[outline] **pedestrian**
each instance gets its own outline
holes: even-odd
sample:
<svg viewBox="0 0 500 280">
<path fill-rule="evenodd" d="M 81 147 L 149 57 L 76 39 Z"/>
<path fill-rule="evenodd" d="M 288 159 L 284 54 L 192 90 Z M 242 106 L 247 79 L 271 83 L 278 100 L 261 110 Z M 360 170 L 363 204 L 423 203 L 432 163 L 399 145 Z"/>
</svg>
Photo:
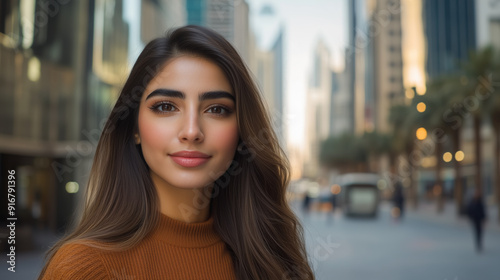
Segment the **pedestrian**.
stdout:
<svg viewBox="0 0 500 280">
<path fill-rule="evenodd" d="M 333 222 L 334 217 L 335 213 L 337 198 L 336 199 L 336 194 L 332 193 L 332 188 L 328 188 L 330 189 L 330 193 L 328 197 L 328 200 L 331 206 L 330 211 L 327 212 L 327 225 L 331 225 Z"/>
<path fill-rule="evenodd" d="M 155 39 L 147 44 L 134 65 L 103 130 L 97 146 L 86 192 L 86 198 L 81 218 L 74 229 L 51 248 L 39 279 L 281 279 L 286 275 L 292 279 L 315 279 L 308 262 L 301 227 L 286 200 L 286 189 L 290 177 L 289 164 L 272 129 L 271 120 L 252 77 L 237 52 L 222 36 L 207 28 L 196 26 L 187 26 L 173 30 L 163 37 Z"/>
<path fill-rule="evenodd" d="M 395 185 L 395 187 L 393 195 L 393 200 L 394 210 L 396 211 L 393 211 L 394 215 L 397 220 L 401 220 L 403 218 L 404 210 L 404 202 L 405 200 L 403 192 L 403 188 L 401 182 L 397 181 Z"/>
<path fill-rule="evenodd" d="M 476 192 L 467 207 L 467 213 L 473 227 L 475 243 L 477 252 L 481 252 L 483 248 L 482 243 L 483 227 L 487 217 L 481 193 Z"/>
<path fill-rule="evenodd" d="M 330 200 L 331 208 L 332 216 L 335 212 L 337 203 L 337 194 L 335 193 L 331 193 L 330 196 Z"/>
<path fill-rule="evenodd" d="M 310 209 L 310 205 L 312 198 L 308 189 L 304 194 L 302 206 L 303 212 L 308 213 Z"/>
</svg>

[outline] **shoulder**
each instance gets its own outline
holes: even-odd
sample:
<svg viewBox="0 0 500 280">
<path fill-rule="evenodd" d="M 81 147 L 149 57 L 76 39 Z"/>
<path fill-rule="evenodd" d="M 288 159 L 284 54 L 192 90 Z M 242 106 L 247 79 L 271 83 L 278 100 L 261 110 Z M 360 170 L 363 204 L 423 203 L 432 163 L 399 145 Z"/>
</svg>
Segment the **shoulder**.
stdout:
<svg viewBox="0 0 500 280">
<path fill-rule="evenodd" d="M 109 279 L 107 272 L 98 249 L 88 245 L 82 244 L 71 243 L 64 245 L 55 253 L 47 267 L 47 269 L 42 279 L 76 279 L 74 280 L 82 279 Z"/>
</svg>

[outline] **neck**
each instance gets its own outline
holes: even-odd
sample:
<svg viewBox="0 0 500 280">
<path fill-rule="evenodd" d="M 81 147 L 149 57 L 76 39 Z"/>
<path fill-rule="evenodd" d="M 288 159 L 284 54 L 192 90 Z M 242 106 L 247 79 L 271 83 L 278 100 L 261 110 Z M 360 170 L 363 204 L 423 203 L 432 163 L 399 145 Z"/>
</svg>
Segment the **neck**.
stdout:
<svg viewBox="0 0 500 280">
<path fill-rule="evenodd" d="M 162 179 L 157 177 L 152 174 L 152 178 L 160 201 L 160 212 L 165 215 L 173 219 L 189 223 L 197 223 L 206 221 L 210 215 L 210 197 L 212 186 L 197 188 L 193 189 L 191 188 L 187 189 L 175 187 L 168 184 Z"/>
</svg>

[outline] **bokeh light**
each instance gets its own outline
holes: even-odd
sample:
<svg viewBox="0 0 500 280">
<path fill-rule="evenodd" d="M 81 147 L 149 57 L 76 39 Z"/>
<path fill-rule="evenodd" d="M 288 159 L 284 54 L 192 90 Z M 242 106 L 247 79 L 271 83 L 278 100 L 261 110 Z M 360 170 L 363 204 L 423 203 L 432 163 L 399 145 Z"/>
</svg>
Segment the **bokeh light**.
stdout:
<svg viewBox="0 0 500 280">
<path fill-rule="evenodd" d="M 406 98 L 411 99 L 413 99 L 415 94 L 414 90 L 412 89 L 407 89 L 405 92 L 405 94 Z"/>
<path fill-rule="evenodd" d="M 417 105 L 417 111 L 421 113 L 424 112 L 425 112 L 426 108 L 426 104 L 423 102 L 419 102 Z"/>
<path fill-rule="evenodd" d="M 425 140 L 427 137 L 427 130 L 425 128 L 421 127 L 417 129 L 416 134 L 417 139 L 421 140 Z"/>
<path fill-rule="evenodd" d="M 36 57 L 31 57 L 28 62 L 27 75 L 29 80 L 35 82 L 39 80 L 40 79 L 41 69 L 41 65 L 40 60 Z"/>
<path fill-rule="evenodd" d="M 331 193 L 334 195 L 336 195 L 340 193 L 341 191 L 341 186 L 337 184 L 333 184 L 335 185 L 332 185 L 331 189 Z"/>
<path fill-rule="evenodd" d="M 437 158 L 434 156 L 428 156 L 430 157 L 426 157 L 422 158 L 421 162 L 421 166 L 425 168 L 430 168 L 435 166 L 437 161 Z"/>
<path fill-rule="evenodd" d="M 463 151 L 460 150 L 456 152 L 455 155 L 455 159 L 460 162 L 461 161 L 463 161 L 465 157 L 465 155 Z"/>
<path fill-rule="evenodd" d="M 379 190 L 383 190 L 387 188 L 387 182 L 385 180 L 382 179 L 378 180 L 377 185 L 377 186 Z"/>
<path fill-rule="evenodd" d="M 65 190 L 69 193 L 77 193 L 79 189 L 79 184 L 76 182 L 68 182 L 65 186 Z"/>
<path fill-rule="evenodd" d="M 445 162 L 449 162 L 453 159 L 453 155 L 449 152 L 447 152 L 443 154 L 443 159 Z"/>
</svg>

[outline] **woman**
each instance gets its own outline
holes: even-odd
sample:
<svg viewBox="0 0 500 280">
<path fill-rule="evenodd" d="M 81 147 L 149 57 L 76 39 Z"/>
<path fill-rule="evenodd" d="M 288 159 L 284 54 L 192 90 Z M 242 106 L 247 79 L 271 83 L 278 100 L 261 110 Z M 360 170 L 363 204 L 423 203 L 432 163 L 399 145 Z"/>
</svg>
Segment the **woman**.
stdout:
<svg viewBox="0 0 500 280">
<path fill-rule="evenodd" d="M 48 253 L 48 261 L 41 274 L 41 279 L 315 279 L 308 263 L 300 225 L 286 202 L 285 193 L 289 178 L 289 165 L 270 124 L 270 120 L 260 95 L 244 63 L 235 50 L 222 36 L 206 28 L 195 26 L 188 26 L 174 30 L 165 37 L 152 40 L 140 55 L 131 72 L 104 128 L 96 152 L 87 189 L 87 197 L 81 220 L 74 230 L 55 245 Z"/>
</svg>

